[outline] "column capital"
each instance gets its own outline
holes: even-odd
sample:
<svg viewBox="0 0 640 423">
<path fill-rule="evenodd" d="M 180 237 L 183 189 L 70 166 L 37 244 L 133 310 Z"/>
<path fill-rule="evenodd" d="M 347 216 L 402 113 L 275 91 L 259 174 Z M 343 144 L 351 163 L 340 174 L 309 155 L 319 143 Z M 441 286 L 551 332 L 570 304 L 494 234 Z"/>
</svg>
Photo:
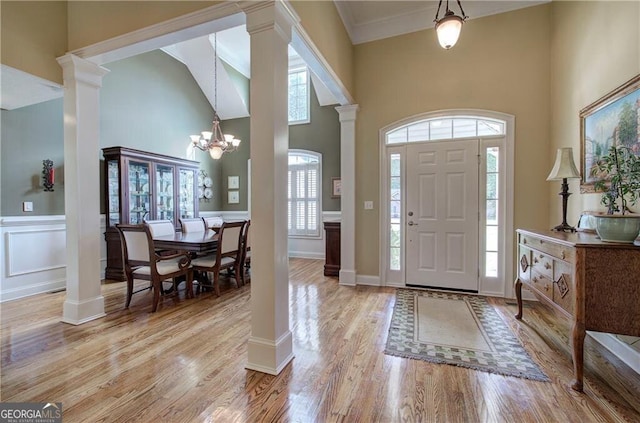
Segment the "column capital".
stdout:
<svg viewBox="0 0 640 423">
<path fill-rule="evenodd" d="M 359 105 L 355 104 L 350 105 L 340 106 L 335 107 L 335 109 L 339 114 L 339 118 L 340 122 L 355 121 L 357 112 L 359 109 Z"/>
<path fill-rule="evenodd" d="M 66 85 L 69 80 L 76 80 L 98 88 L 100 88 L 102 84 L 102 78 L 111 71 L 94 63 L 70 53 L 68 53 L 56 59 L 63 70 L 63 79 Z"/>
<path fill-rule="evenodd" d="M 251 35 L 267 30 L 274 29 L 277 31 L 289 42 L 291 41 L 291 28 L 299 23 L 300 19 L 293 9 L 287 4 L 280 0 L 271 0 L 258 2 L 252 1 L 247 1 L 240 3 L 240 6 L 246 14 L 246 26 L 247 32 Z"/>
</svg>

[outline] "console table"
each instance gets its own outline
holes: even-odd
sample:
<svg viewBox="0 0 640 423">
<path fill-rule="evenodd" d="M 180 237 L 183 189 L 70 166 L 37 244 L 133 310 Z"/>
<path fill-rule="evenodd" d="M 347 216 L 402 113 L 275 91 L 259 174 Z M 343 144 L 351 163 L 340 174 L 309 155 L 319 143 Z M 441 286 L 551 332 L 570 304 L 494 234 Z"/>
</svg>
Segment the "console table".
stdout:
<svg viewBox="0 0 640 423">
<path fill-rule="evenodd" d="M 340 266 L 340 256 L 341 252 L 340 247 L 340 221 L 324 221 L 324 228 L 326 233 L 325 248 L 325 257 L 324 276 L 339 276 Z"/>
<path fill-rule="evenodd" d="M 604 243 L 595 234 L 543 231 L 533 231 L 518 229 L 518 275 L 515 282 L 515 289 L 518 307 L 517 319 L 522 319 L 522 296 L 521 289 L 523 284 L 540 300 L 550 305 L 572 322 L 571 347 L 575 379 L 571 386 L 574 390 L 583 392 L 583 354 L 584 340 L 587 330 L 640 337 L 640 244 Z"/>
</svg>

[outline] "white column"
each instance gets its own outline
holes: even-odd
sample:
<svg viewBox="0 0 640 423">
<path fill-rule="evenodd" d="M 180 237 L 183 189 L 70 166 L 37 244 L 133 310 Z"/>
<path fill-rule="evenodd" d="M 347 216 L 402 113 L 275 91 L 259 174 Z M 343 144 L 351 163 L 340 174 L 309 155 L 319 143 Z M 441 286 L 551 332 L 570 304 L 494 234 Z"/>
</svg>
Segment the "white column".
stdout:
<svg viewBox="0 0 640 423">
<path fill-rule="evenodd" d="M 339 280 L 339 285 L 356 286 L 355 250 L 355 233 L 356 229 L 355 214 L 356 209 L 355 190 L 355 124 L 358 105 L 337 106 L 341 127 L 341 219 L 340 246 L 341 250 Z"/>
<path fill-rule="evenodd" d="M 246 26 L 251 38 L 250 130 L 251 136 L 251 206 L 252 272 L 251 295 L 251 333 L 248 344 L 248 362 L 246 368 L 270 374 L 276 375 L 293 359 L 292 336 L 289 326 L 288 252 L 287 209 L 288 136 L 288 46 L 291 36 L 291 28 L 296 18 L 284 3 L 277 2 L 246 3 Z"/>
<path fill-rule="evenodd" d="M 57 59 L 63 69 L 64 91 L 63 109 L 64 113 L 64 172 L 66 235 L 66 299 L 64 303 L 62 321 L 76 325 L 104 316 L 104 299 L 101 293 L 100 262 L 100 206 L 99 159 L 100 155 L 99 110 L 99 90 L 104 76 L 108 70 L 71 54 L 67 54 Z"/>
</svg>

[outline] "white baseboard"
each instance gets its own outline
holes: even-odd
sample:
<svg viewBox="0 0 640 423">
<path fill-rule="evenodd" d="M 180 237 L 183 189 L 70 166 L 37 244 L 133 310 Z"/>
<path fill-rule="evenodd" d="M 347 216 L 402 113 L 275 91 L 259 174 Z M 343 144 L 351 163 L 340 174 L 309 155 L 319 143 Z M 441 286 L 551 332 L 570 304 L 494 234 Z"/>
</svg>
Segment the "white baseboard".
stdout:
<svg viewBox="0 0 640 423">
<path fill-rule="evenodd" d="M 288 255 L 290 258 L 294 258 L 315 259 L 324 260 L 326 256 L 322 253 L 313 252 L 305 251 L 289 251 Z"/>
<path fill-rule="evenodd" d="M 358 285 L 377 286 L 381 286 L 380 283 L 380 277 L 378 276 L 362 275 L 357 275 L 356 278 L 356 284 Z"/>
<path fill-rule="evenodd" d="M 640 353 L 627 344 L 617 338 L 612 334 L 588 331 L 587 333 L 594 339 L 630 367 L 637 373 L 640 374 Z"/>
</svg>

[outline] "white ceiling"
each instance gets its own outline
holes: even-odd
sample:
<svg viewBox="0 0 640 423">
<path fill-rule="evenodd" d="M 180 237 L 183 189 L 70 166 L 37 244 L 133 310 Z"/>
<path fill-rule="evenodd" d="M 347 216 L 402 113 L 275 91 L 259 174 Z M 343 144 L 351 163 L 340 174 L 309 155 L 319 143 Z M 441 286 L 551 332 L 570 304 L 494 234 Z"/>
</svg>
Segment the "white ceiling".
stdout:
<svg viewBox="0 0 640 423">
<path fill-rule="evenodd" d="M 334 0 L 336 6 L 353 44 L 357 44 L 417 31 L 432 27 L 439 1 L 348 1 Z M 3 65 L 0 69 L 0 107 L 9 110 L 61 97 L 63 88 L 58 85 Z M 213 60 L 209 60 L 213 54 L 213 47 L 205 43 L 207 36 L 168 47 L 163 50 L 185 63 L 213 106 Z M 218 32 L 218 57 L 223 60 L 246 77 L 250 79 L 250 42 L 245 27 L 241 25 Z M 248 106 L 220 63 L 218 61 L 218 105 L 221 119 L 248 116 Z M 472 19 L 545 3 L 552 0 L 531 1 L 527 0 L 464 0 L 461 4 L 466 14 Z M 335 98 L 313 73 L 312 80 L 321 105 L 336 104 Z M 301 62 L 299 56 L 290 48 L 290 65 Z M 449 7 L 455 14 L 460 14 L 457 0 L 450 0 Z M 440 14 L 441 17 L 446 4 L 444 0 Z M 201 52 L 197 51 L 196 45 L 200 45 Z"/>
</svg>

